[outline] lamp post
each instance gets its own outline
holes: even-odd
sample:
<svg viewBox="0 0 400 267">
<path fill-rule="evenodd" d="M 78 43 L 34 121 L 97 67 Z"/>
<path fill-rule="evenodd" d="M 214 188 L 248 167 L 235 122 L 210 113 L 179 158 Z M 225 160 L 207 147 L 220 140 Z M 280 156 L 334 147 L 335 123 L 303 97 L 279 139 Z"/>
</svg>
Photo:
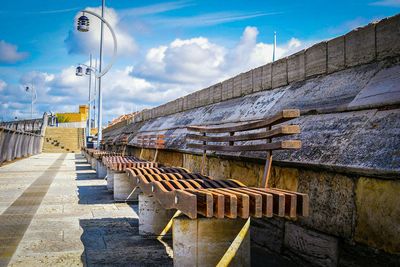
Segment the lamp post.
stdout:
<svg viewBox="0 0 400 267">
<path fill-rule="evenodd" d="M 91 115 L 92 107 L 91 91 L 92 85 L 91 87 L 92 77 L 92 70 L 96 71 L 96 68 L 93 68 L 92 65 L 92 54 L 90 54 L 90 61 L 89 66 L 88 66 L 84 64 L 79 64 L 77 68 L 76 69 L 76 75 L 79 76 L 83 76 L 83 74 L 88 75 L 89 77 L 89 82 L 88 86 L 89 86 L 88 90 L 89 94 L 88 99 L 89 109 L 87 123 L 87 132 L 86 137 L 92 136 L 91 135 L 91 123 L 92 119 Z M 82 66 L 86 66 L 87 67 L 84 73 L 83 70 Z"/>
<path fill-rule="evenodd" d="M 97 147 L 100 147 L 102 136 L 102 100 L 101 81 L 101 77 L 105 75 L 109 70 L 112 66 L 116 58 L 117 50 L 117 41 L 116 36 L 111 26 L 104 18 L 104 14 L 105 0 L 102 0 L 102 12 L 101 16 L 92 11 L 86 10 L 82 11 L 83 15 L 78 19 L 78 23 L 77 27 L 78 31 L 85 32 L 89 31 L 89 18 L 85 16 L 85 12 L 86 13 L 90 14 L 100 19 L 102 23 L 101 24 L 100 52 L 99 61 L 99 67 L 98 71 L 93 69 L 90 70 L 94 71 L 95 76 L 98 80 L 98 84 L 99 88 L 98 90 L 99 94 L 98 99 L 98 134 Z M 114 47 L 113 56 L 111 60 L 107 66 L 102 70 L 103 34 L 103 24 L 106 24 L 110 31 L 112 35 L 114 43 Z"/>
<path fill-rule="evenodd" d="M 30 92 L 31 94 L 31 119 L 33 119 L 33 106 L 37 99 L 37 93 L 33 86 L 33 84 L 29 85 L 31 86 L 26 86 L 25 89 L 26 92 Z"/>
</svg>

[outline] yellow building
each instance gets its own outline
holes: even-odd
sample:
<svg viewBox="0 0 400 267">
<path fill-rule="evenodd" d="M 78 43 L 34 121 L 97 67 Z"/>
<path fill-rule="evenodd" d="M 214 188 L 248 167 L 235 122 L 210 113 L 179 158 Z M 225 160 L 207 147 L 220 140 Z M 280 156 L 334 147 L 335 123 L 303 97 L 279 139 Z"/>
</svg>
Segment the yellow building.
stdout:
<svg viewBox="0 0 400 267">
<path fill-rule="evenodd" d="M 79 108 L 79 112 L 77 113 L 56 113 L 59 123 L 63 123 L 82 122 L 87 121 L 89 109 L 87 105 L 80 105 Z"/>
</svg>

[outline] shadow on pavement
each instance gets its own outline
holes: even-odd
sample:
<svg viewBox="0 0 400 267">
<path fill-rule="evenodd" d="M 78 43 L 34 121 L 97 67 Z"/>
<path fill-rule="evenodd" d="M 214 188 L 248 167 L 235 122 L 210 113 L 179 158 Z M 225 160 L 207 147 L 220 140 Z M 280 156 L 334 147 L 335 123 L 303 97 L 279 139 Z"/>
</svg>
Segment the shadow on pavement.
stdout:
<svg viewBox="0 0 400 267">
<path fill-rule="evenodd" d="M 84 251 L 81 257 L 82 262 L 86 266 L 173 266 L 173 260 L 167 254 L 163 245 L 154 237 L 143 237 L 138 235 L 138 219 L 132 218 L 103 218 L 101 219 L 86 219 L 80 220 L 80 225 L 83 229 L 83 233 L 81 239 L 84 246 Z"/>
</svg>

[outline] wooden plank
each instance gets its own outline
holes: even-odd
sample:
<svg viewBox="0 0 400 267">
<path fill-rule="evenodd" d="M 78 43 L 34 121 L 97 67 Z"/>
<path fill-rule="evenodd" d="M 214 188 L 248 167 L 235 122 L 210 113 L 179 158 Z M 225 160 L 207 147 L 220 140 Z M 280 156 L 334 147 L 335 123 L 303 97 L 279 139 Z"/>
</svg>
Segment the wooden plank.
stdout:
<svg viewBox="0 0 400 267">
<path fill-rule="evenodd" d="M 174 203 L 174 207 L 179 210 L 190 218 L 192 219 L 196 219 L 197 217 L 197 196 L 191 193 L 187 192 L 183 190 L 176 190 L 175 193 L 176 198 L 177 196 L 177 201 L 178 202 Z"/>
<path fill-rule="evenodd" d="M 254 140 L 267 139 L 276 137 L 280 137 L 285 135 L 296 134 L 300 133 L 300 129 L 299 125 L 283 125 L 273 129 L 265 132 L 255 133 L 244 134 L 240 135 L 220 136 L 205 136 L 193 134 L 187 134 L 186 139 L 202 141 L 211 142 L 228 142 L 245 141 Z M 228 145 L 234 145 L 232 142 Z"/>
<path fill-rule="evenodd" d="M 258 191 L 252 190 L 251 188 L 246 187 L 242 188 L 239 188 L 245 191 L 254 192 L 255 192 L 261 195 L 262 197 L 262 210 L 263 216 L 268 217 L 273 217 L 273 195 L 269 193 Z"/>
<path fill-rule="evenodd" d="M 284 141 L 279 141 L 266 144 L 248 145 L 235 145 L 233 146 L 215 145 L 189 144 L 187 144 L 187 147 L 197 149 L 203 150 L 222 151 L 230 152 L 253 151 L 263 151 L 267 150 L 290 149 L 301 149 L 301 141 L 297 140 L 282 140 Z"/>
<path fill-rule="evenodd" d="M 210 193 L 205 191 L 193 190 L 185 190 L 185 191 L 193 194 L 196 195 L 197 199 L 197 204 L 196 202 L 197 208 L 197 213 L 209 218 L 214 216 L 213 215 L 213 195 Z"/>
<path fill-rule="evenodd" d="M 306 217 L 309 216 L 309 196 L 306 194 L 292 191 L 275 188 L 273 189 L 277 191 L 278 191 L 291 193 L 296 195 L 297 197 L 297 205 L 296 209 L 297 213 L 298 216 L 302 216 Z"/>
<path fill-rule="evenodd" d="M 278 124 L 283 122 L 289 120 L 296 118 L 300 116 L 300 110 L 296 109 L 290 109 L 284 110 L 279 112 L 273 116 L 264 119 L 259 121 L 240 124 L 240 125 L 224 127 L 215 127 L 193 126 L 189 126 L 188 129 L 189 131 L 193 131 L 205 133 L 218 133 L 235 132 L 252 130 L 266 127 L 266 126 Z"/>
<path fill-rule="evenodd" d="M 210 190 L 204 189 L 199 190 L 210 193 L 211 193 L 213 197 L 213 213 L 214 217 L 219 218 L 224 218 L 225 214 L 225 204 L 224 195 Z"/>
<path fill-rule="evenodd" d="M 218 189 L 208 189 L 208 191 L 210 191 L 218 193 L 223 195 L 224 197 L 224 213 L 226 217 L 234 219 L 237 218 L 237 197 L 236 195 L 229 192 L 222 191 Z"/>
<path fill-rule="evenodd" d="M 237 214 L 240 218 L 244 218 L 244 219 L 248 218 L 250 214 L 249 210 L 250 204 L 250 199 L 248 195 L 228 189 L 229 188 L 221 188 L 220 187 L 219 192 L 226 192 L 235 195 L 237 198 Z"/>
<path fill-rule="evenodd" d="M 250 200 L 249 207 L 249 211 L 250 215 L 257 218 L 261 218 L 263 214 L 262 213 L 262 195 L 259 193 L 244 190 L 241 188 L 229 188 L 229 190 L 230 190 L 248 195 Z"/>
<path fill-rule="evenodd" d="M 285 215 L 285 197 L 284 193 L 275 191 L 271 191 L 268 189 L 262 188 L 250 187 L 250 189 L 252 189 L 256 191 L 265 192 L 269 193 L 273 195 L 273 213 L 280 217 L 284 217 Z"/>
</svg>

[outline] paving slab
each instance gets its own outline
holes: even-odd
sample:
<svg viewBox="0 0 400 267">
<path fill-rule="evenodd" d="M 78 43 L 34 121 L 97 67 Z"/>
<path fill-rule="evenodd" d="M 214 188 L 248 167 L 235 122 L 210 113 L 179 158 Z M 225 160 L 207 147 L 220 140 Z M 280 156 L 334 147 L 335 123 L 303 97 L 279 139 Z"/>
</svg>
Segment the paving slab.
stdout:
<svg viewBox="0 0 400 267">
<path fill-rule="evenodd" d="M 160 242 L 155 238 L 146 238 L 138 235 L 138 224 L 137 205 L 122 203 L 114 203 L 112 194 L 108 192 L 105 179 L 97 179 L 95 172 L 81 155 L 70 153 L 43 153 L 0 167 L 0 266 L 147 266 L 151 265 L 172 266 L 172 259 L 168 254 L 164 244 Z"/>
</svg>

